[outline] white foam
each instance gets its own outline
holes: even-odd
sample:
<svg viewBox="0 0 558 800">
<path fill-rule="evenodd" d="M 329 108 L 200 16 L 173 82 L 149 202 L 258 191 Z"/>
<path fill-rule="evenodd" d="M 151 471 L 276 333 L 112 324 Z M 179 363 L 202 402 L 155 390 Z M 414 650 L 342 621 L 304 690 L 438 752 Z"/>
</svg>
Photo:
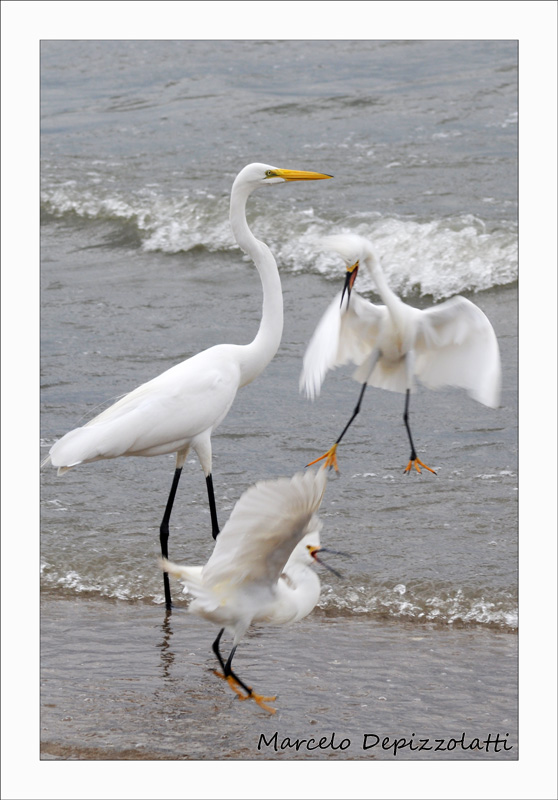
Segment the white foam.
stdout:
<svg viewBox="0 0 558 800">
<path fill-rule="evenodd" d="M 429 295 L 439 299 L 465 291 L 479 291 L 518 280 L 516 226 L 508 222 L 489 228 L 482 220 L 471 215 L 429 220 L 404 219 L 373 214 L 355 214 L 341 226 L 317 214 L 312 207 L 278 207 L 256 201 L 247 213 L 255 235 L 269 245 L 281 269 L 293 272 L 315 272 L 338 281 L 344 276 L 344 265 L 338 256 L 324 249 L 323 238 L 334 233 L 353 232 L 370 239 L 377 252 L 390 285 L 394 291 L 404 297 L 412 294 Z M 95 185 L 82 190 L 73 181 L 42 192 L 42 209 L 53 216 L 75 215 L 85 220 L 103 220 L 135 226 L 145 251 L 159 251 L 172 254 L 202 246 L 211 251 L 227 251 L 237 247 L 229 226 L 228 197 L 216 198 L 200 192 L 194 197 L 165 197 L 148 188 L 130 198 L 108 193 Z M 361 272 L 358 277 L 358 292 L 374 291 L 375 287 L 370 277 Z"/>
<path fill-rule="evenodd" d="M 402 296 L 418 293 L 440 299 L 465 291 L 479 291 L 514 282 L 518 275 L 517 256 L 517 236 L 514 226 L 507 224 L 489 231 L 483 221 L 469 215 L 441 220 L 420 221 L 391 218 L 372 219 L 329 232 L 353 232 L 368 238 L 375 248 L 391 288 Z M 309 233 L 304 243 L 307 253 L 319 247 L 320 251 L 315 259 L 315 269 L 326 276 L 341 279 L 344 267 L 339 257 L 323 250 L 323 244 Z M 358 273 L 358 292 L 375 291 L 374 283 L 367 275 Z"/>
<path fill-rule="evenodd" d="M 360 586 L 323 592 L 319 607 L 332 611 L 400 619 L 435 622 L 442 625 L 469 624 L 488 625 L 498 628 L 514 630 L 518 628 L 518 615 L 517 600 L 508 592 L 503 591 L 497 592 L 490 598 L 481 590 L 467 591 L 461 588 L 440 587 L 410 587 L 404 584 L 398 584 L 394 587 L 384 586 Z"/>
</svg>

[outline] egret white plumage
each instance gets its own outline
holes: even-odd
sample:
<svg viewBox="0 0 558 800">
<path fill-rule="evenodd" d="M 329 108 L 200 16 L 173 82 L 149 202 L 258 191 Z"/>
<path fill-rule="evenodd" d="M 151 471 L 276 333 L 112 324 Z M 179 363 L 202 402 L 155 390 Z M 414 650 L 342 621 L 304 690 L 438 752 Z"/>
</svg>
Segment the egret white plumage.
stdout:
<svg viewBox="0 0 558 800">
<path fill-rule="evenodd" d="M 344 288 L 330 304 L 317 326 L 305 352 L 299 387 L 313 400 L 318 394 L 329 369 L 351 362 L 359 367 L 352 376 L 362 384 L 357 404 L 351 417 L 333 446 L 322 456 L 310 464 L 326 459 L 326 464 L 338 470 L 336 449 L 357 414 L 367 385 L 393 391 L 405 393 L 404 421 L 411 449 L 410 459 L 404 472 L 409 473 L 413 466 L 420 473 L 422 467 L 436 473 L 417 457 L 408 418 L 410 398 L 416 376 L 426 387 L 433 389 L 447 385 L 464 388 L 476 400 L 493 408 L 499 404 L 501 375 L 499 347 L 493 327 L 483 312 L 467 298 L 457 296 L 424 310 L 414 308 L 406 304 L 390 289 L 370 242 L 357 234 L 342 234 L 326 238 L 327 245 L 342 256 L 347 268 Z M 385 305 L 374 305 L 352 290 L 360 267 L 368 270 Z"/>
<path fill-rule="evenodd" d="M 252 234 L 246 221 L 246 204 L 250 195 L 259 187 L 294 181 L 321 180 L 332 176 L 319 173 L 278 168 L 254 162 L 243 169 L 233 182 L 230 204 L 230 222 L 236 242 L 253 260 L 260 276 L 263 292 L 262 316 L 256 338 L 248 345 L 221 344 L 210 348 L 174 366 L 123 397 L 85 425 L 69 432 L 53 445 L 47 458 L 62 473 L 79 464 L 125 456 L 151 456 L 176 453 L 175 473 L 160 529 L 161 552 L 164 557 L 168 556 L 169 521 L 181 472 L 190 448 L 196 452 L 205 475 L 214 539 L 219 531 L 213 486 L 211 435 L 227 414 L 239 389 L 254 380 L 273 358 L 280 344 L 283 325 L 283 304 L 281 284 L 275 259 L 267 246 Z M 168 576 L 164 575 L 165 603 L 170 609 L 171 599 Z"/>
<path fill-rule="evenodd" d="M 279 625 L 290 624 L 308 615 L 319 601 L 321 582 L 311 566 L 325 548 L 320 547 L 320 530 L 322 526 L 317 514 L 326 486 L 326 469 L 297 474 L 293 477 L 258 482 L 240 497 L 216 542 L 213 553 L 204 567 L 179 566 L 163 559 L 162 568 L 183 582 L 188 593 L 192 595 L 189 611 L 220 626 L 220 631 L 213 644 L 213 650 L 223 671 L 222 676 L 243 700 L 250 698 L 272 713 L 276 711 L 264 703 L 276 699 L 258 696 L 232 669 L 231 664 L 239 642 L 250 626 L 256 623 Z M 220 641 L 225 630 L 233 637 L 232 648 L 226 662 L 220 651 Z"/>
</svg>

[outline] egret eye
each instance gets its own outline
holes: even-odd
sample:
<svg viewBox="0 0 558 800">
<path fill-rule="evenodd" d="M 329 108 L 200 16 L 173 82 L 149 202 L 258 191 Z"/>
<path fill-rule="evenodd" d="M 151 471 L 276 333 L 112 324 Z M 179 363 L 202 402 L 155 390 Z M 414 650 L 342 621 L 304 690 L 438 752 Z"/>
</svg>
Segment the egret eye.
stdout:
<svg viewBox="0 0 558 800">
<path fill-rule="evenodd" d="M 266 170 L 265 176 L 268 178 L 276 176 L 273 170 Z"/>
</svg>

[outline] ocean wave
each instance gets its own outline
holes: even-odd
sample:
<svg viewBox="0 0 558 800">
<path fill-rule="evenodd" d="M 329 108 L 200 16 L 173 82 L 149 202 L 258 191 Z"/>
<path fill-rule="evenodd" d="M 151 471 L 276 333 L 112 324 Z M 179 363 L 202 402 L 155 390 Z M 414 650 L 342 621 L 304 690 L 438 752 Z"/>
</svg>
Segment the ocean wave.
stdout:
<svg viewBox="0 0 558 800">
<path fill-rule="evenodd" d="M 41 200 L 41 212 L 45 218 L 67 219 L 77 218 L 86 223 L 90 221 L 101 221 L 119 225 L 134 225 L 140 237 L 141 246 L 144 251 L 158 251 L 174 254 L 202 246 L 212 251 L 231 249 L 236 246 L 230 230 L 228 218 L 228 199 L 203 196 L 198 198 L 182 197 L 162 197 L 154 191 L 147 190 L 132 197 L 123 197 L 116 194 L 101 194 L 94 190 L 80 190 L 71 183 L 42 193 Z"/>
<path fill-rule="evenodd" d="M 121 574 L 104 574 L 93 577 L 83 575 L 76 570 L 72 569 L 61 574 L 49 564 L 43 563 L 41 567 L 41 591 L 55 596 L 66 597 L 99 597 L 116 600 L 138 601 L 145 598 L 145 587 L 139 578 L 136 582 L 131 581 L 129 576 Z M 161 602 L 164 602 L 164 597 L 161 593 Z"/>
<path fill-rule="evenodd" d="M 352 225 L 337 226 L 331 233 L 357 233 L 371 241 L 379 257 L 390 287 L 400 296 L 429 295 L 437 300 L 465 291 L 480 291 L 515 282 L 518 276 L 518 246 L 515 225 L 503 223 L 489 230 L 483 221 L 469 214 L 458 217 L 421 221 L 391 217 L 356 219 Z M 339 280 L 343 267 L 338 256 L 325 252 L 322 246 L 314 266 L 323 275 Z M 374 281 L 362 271 L 358 277 L 358 292 L 375 291 Z M 308 257 L 320 243 L 309 234 L 302 243 Z"/>
<path fill-rule="evenodd" d="M 515 282 L 518 276 L 517 230 L 514 223 L 504 222 L 488 225 L 476 216 L 465 215 L 429 220 L 408 219 L 369 213 L 354 214 L 340 223 L 338 212 L 331 218 L 317 214 L 313 208 L 273 207 L 256 201 L 247 213 L 255 235 L 270 246 L 282 271 L 314 273 L 338 282 L 345 268 L 339 257 L 324 249 L 323 238 L 332 234 L 350 232 L 360 234 L 373 242 L 391 287 L 402 296 L 431 296 L 437 300 L 465 291 L 476 292 Z M 202 247 L 212 252 L 237 250 L 229 225 L 229 199 L 201 193 L 195 196 L 166 197 L 147 189 L 131 197 L 100 193 L 99 187 L 81 189 L 73 182 L 43 191 L 41 206 L 43 219 L 77 219 L 82 223 L 102 221 L 134 230 L 144 251 L 174 254 Z M 374 284 L 366 274 L 359 274 L 358 287 L 359 292 L 374 292 Z"/>
<path fill-rule="evenodd" d="M 501 590 L 455 587 L 417 582 L 413 585 L 395 584 L 374 585 L 365 583 L 338 588 L 323 582 L 318 609 L 328 616 L 353 616 L 383 620 L 436 624 L 444 627 L 481 626 L 515 633 L 518 627 L 517 596 L 512 592 Z M 89 578 L 72 569 L 60 575 L 51 565 L 43 564 L 41 570 L 42 590 L 51 595 L 63 597 L 102 597 L 107 599 L 163 604 L 164 598 L 159 586 L 146 586 L 145 580 L 140 575 L 133 579 L 127 574 L 105 574 Z M 188 603 L 187 596 L 178 594 L 181 603 Z"/>
<path fill-rule="evenodd" d="M 340 591 L 325 586 L 318 606 L 327 613 L 371 616 L 375 618 L 402 620 L 421 623 L 427 622 L 453 626 L 480 625 L 516 631 L 518 624 L 517 598 L 510 592 L 467 588 L 416 583 L 408 586 L 403 584 L 350 586 Z"/>
</svg>

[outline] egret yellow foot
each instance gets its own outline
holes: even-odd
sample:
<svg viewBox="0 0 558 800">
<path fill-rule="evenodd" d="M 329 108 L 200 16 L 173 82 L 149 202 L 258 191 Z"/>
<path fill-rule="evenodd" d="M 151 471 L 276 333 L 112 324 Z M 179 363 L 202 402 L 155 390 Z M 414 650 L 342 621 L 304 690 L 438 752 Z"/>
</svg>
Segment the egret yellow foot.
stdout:
<svg viewBox="0 0 558 800">
<path fill-rule="evenodd" d="M 249 699 L 250 694 L 244 694 L 240 685 L 232 676 L 226 676 L 218 671 L 214 670 L 214 674 L 226 681 L 241 700 Z"/>
<path fill-rule="evenodd" d="M 335 443 L 327 452 L 318 458 L 306 465 L 307 467 L 315 464 L 324 459 L 326 459 L 323 468 L 334 467 L 335 471 L 339 473 L 339 471 L 336 453 L 338 443 Z"/>
<path fill-rule="evenodd" d="M 266 697 L 255 694 L 251 688 L 247 687 L 250 692 L 246 695 L 242 694 L 236 685 L 236 681 L 232 676 L 228 676 L 227 681 L 232 688 L 237 693 L 240 700 L 244 700 L 253 699 L 258 705 L 272 714 L 276 714 L 276 709 L 266 705 L 266 702 L 271 702 L 276 700 L 276 696 L 270 697 Z"/>
<path fill-rule="evenodd" d="M 222 679 L 227 681 L 231 687 L 241 700 L 249 699 L 250 694 L 243 694 L 240 685 L 234 679 L 232 676 L 226 676 L 222 673 L 216 670 L 213 670 L 214 674 Z"/>
<path fill-rule="evenodd" d="M 422 467 L 436 475 L 437 473 L 432 469 L 425 464 L 418 458 L 411 458 L 407 466 L 404 471 L 404 473 L 409 473 L 414 465 L 417 472 L 421 475 L 421 471 L 420 467 Z"/>
<path fill-rule="evenodd" d="M 276 709 L 270 706 L 266 705 L 266 701 L 272 702 L 276 700 L 276 696 L 272 697 L 265 697 L 258 695 L 252 692 L 249 697 L 255 701 L 261 708 L 267 711 L 271 714 L 276 714 Z"/>
<path fill-rule="evenodd" d="M 214 674 L 224 680 L 226 680 L 229 685 L 237 695 L 240 700 L 247 700 L 252 699 L 261 707 L 272 714 L 276 714 L 276 709 L 266 705 L 266 702 L 272 702 L 276 700 L 276 696 L 270 697 L 261 696 L 254 693 L 252 689 L 246 686 L 248 693 L 244 694 L 240 685 L 236 679 L 231 675 L 226 676 L 222 673 L 216 670 L 213 670 Z"/>
</svg>

